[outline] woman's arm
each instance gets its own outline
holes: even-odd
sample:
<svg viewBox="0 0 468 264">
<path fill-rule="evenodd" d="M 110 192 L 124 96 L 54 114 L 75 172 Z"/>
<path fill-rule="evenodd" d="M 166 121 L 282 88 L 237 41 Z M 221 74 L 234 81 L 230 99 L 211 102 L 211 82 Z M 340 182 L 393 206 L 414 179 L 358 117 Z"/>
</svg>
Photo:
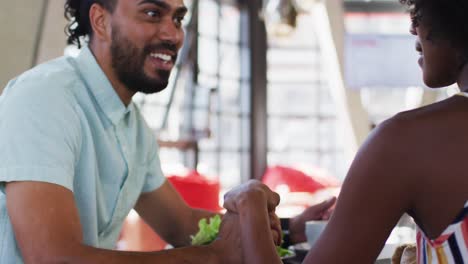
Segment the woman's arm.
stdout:
<svg viewBox="0 0 468 264">
<path fill-rule="evenodd" d="M 366 142 L 357 155 L 349 171 L 341 192 L 336 208 L 326 228 L 317 242 L 306 257 L 304 263 L 336 264 L 343 263 L 374 263 L 391 231 L 403 213 L 412 207 L 412 193 L 417 183 L 413 177 L 421 164 L 414 164 L 418 159 L 413 156 L 417 151 L 410 151 L 413 145 L 405 130 L 405 122 L 395 118 L 379 126 Z M 234 189 L 225 196 L 225 207 L 230 211 L 239 213 L 240 219 L 241 233 L 245 263 L 281 263 L 269 236 L 268 213 L 276 206 L 273 192 L 260 183 L 254 181 L 253 185 L 246 184 Z"/>
<path fill-rule="evenodd" d="M 353 162 L 341 191 L 336 208 L 326 228 L 319 239 L 306 258 L 304 263 L 373 263 L 384 245 L 387 237 L 403 213 L 411 207 L 413 187 L 415 186 L 414 171 L 418 166 L 414 162 L 414 158 L 411 154 L 412 144 L 407 135 L 405 123 L 395 118 L 379 126 L 362 147 Z"/>
</svg>

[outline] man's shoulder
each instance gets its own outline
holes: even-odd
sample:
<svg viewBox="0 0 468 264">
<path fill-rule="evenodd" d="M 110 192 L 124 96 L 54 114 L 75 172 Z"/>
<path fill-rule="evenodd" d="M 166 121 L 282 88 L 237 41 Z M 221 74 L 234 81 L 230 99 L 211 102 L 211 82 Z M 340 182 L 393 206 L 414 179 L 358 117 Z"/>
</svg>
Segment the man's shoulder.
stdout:
<svg viewBox="0 0 468 264">
<path fill-rule="evenodd" d="M 73 64 L 73 59 L 69 57 L 61 57 L 36 66 L 18 76 L 9 82 L 6 87 L 3 95 L 3 99 L 8 100 L 13 98 L 26 96 L 29 97 L 35 97 L 36 99 L 45 98 L 66 98 L 70 97 L 62 95 L 71 95 L 73 88 L 79 83 L 79 76 L 76 69 Z"/>
<path fill-rule="evenodd" d="M 27 83 L 30 82 L 42 84 L 47 83 L 47 87 L 53 87 L 57 85 L 61 85 L 66 84 L 73 83 L 79 76 L 75 66 L 74 65 L 74 59 L 70 57 L 60 57 L 55 59 L 38 65 L 18 76 L 18 81 Z"/>
</svg>

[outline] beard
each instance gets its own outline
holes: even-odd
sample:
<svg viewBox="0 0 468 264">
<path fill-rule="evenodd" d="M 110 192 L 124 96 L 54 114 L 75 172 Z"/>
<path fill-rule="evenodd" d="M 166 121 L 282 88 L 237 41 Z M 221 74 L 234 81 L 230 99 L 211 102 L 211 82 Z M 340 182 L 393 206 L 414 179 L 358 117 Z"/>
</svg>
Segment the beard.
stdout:
<svg viewBox="0 0 468 264">
<path fill-rule="evenodd" d="M 147 75 L 144 71 L 144 66 L 146 59 L 150 54 L 154 50 L 162 47 L 167 49 L 176 50 L 175 45 L 164 43 L 147 46 L 142 50 L 135 46 L 129 39 L 122 35 L 117 27 L 113 25 L 112 28 L 112 41 L 110 49 L 112 60 L 112 66 L 116 73 L 119 80 L 130 90 L 134 92 L 141 92 L 147 94 L 157 93 L 165 89 L 169 83 L 170 71 L 162 70 L 157 70 L 157 77 L 153 78 Z"/>
</svg>

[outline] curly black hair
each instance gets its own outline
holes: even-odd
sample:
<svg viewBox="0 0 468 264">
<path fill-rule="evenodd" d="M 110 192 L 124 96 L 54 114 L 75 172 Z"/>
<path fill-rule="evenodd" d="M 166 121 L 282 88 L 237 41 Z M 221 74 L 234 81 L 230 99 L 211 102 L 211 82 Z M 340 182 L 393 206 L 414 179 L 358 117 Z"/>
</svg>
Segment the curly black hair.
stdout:
<svg viewBox="0 0 468 264">
<path fill-rule="evenodd" d="M 64 15 L 69 22 L 65 29 L 65 32 L 67 36 L 67 44 L 74 44 L 81 48 L 81 43 L 80 38 L 86 36 L 92 36 L 92 29 L 90 24 L 89 13 L 90 8 L 92 4 L 96 3 L 102 6 L 107 10 L 113 12 L 114 9 L 118 0 L 66 0 L 64 7 L 65 10 Z"/>
<path fill-rule="evenodd" d="M 450 41 L 454 45 L 463 49 L 468 53 L 468 25 L 466 21 L 466 14 L 468 14 L 468 1 L 464 0 L 399 0 L 401 4 L 407 5 L 409 7 L 413 25 L 416 26 L 423 23 L 429 27 L 430 31 L 429 37 L 432 39 L 441 39 Z"/>
</svg>

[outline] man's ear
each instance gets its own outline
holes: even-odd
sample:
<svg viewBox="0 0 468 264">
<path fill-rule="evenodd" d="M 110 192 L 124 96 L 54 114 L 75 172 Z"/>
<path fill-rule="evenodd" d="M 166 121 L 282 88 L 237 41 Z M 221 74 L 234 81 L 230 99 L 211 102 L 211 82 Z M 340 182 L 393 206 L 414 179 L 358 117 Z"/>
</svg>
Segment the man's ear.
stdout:
<svg viewBox="0 0 468 264">
<path fill-rule="evenodd" d="M 90 24 L 93 31 L 93 38 L 95 38 L 106 42 L 111 40 L 111 16 L 110 12 L 100 5 L 95 3 L 91 6 L 89 14 Z"/>
</svg>

